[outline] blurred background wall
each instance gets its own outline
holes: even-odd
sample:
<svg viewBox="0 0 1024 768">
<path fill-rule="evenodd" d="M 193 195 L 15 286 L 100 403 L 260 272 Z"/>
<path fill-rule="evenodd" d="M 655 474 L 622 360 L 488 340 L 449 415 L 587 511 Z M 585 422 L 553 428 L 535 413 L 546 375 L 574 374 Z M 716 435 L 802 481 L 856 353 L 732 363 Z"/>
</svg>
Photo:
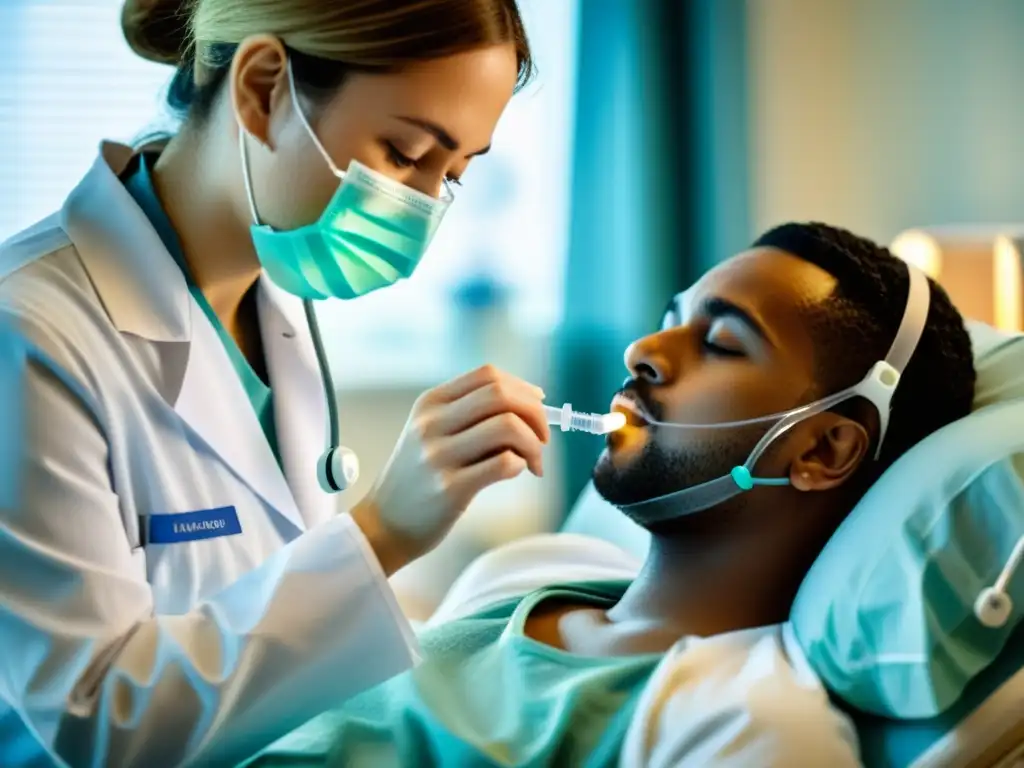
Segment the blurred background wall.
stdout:
<svg viewBox="0 0 1024 768">
<path fill-rule="evenodd" d="M 363 479 L 347 498 L 358 499 L 390 453 L 414 398 L 425 389 L 483 362 L 493 362 L 546 388 L 550 402 L 570 401 L 581 410 L 602 410 L 625 375 L 621 356 L 628 342 L 656 327 L 666 300 L 710 266 L 744 248 L 759 231 L 786 220 L 820 219 L 886 242 L 910 226 L 1024 221 L 1024 137 L 1024 101 L 1018 94 L 1024 66 L 1024 4 L 1016 0 L 521 0 L 539 66 L 538 79 L 513 101 L 495 137 L 493 153 L 473 165 L 429 256 L 412 281 L 353 303 L 327 303 L 319 309 L 341 398 L 343 438 L 363 459 Z M 1 0 L 0 16 L 0 240 L 52 211 L 93 161 L 100 137 L 130 140 L 152 127 L 171 125 L 159 104 L 170 70 L 134 59 L 120 36 L 118 0 Z M 524 477 L 484 493 L 440 550 L 395 577 L 410 614 L 424 615 L 470 558 L 501 541 L 557 527 L 588 478 L 601 442 L 585 436 L 554 435 L 543 480 Z"/>
<path fill-rule="evenodd" d="M 1024 140 L 1024 104 L 1019 83 L 1024 72 L 1024 3 L 1013 0 L 752 0 L 748 1 L 752 229 L 757 230 L 791 218 L 814 218 L 845 225 L 858 232 L 886 242 L 907 227 L 959 222 L 1020 221 L 1024 216 Z"/>
</svg>

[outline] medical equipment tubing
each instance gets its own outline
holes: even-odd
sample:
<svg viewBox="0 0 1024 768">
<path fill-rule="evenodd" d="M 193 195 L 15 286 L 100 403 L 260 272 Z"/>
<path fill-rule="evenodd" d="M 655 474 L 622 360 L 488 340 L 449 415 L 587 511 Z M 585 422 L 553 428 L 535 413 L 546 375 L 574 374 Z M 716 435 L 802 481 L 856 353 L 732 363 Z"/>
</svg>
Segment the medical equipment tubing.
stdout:
<svg viewBox="0 0 1024 768">
<path fill-rule="evenodd" d="M 307 299 L 303 301 L 305 314 L 322 380 L 327 413 L 328 429 L 326 450 L 319 460 L 317 470 L 319 484 L 326 493 L 334 493 L 343 491 L 355 484 L 359 476 L 359 463 L 356 454 L 350 449 L 340 445 L 338 408 L 334 385 L 323 344 L 312 301 Z"/>
<path fill-rule="evenodd" d="M 631 409 L 650 423 L 659 426 L 687 429 L 731 428 L 768 421 L 776 422 L 761 438 L 742 465 L 735 466 L 723 476 L 656 497 L 620 507 L 634 514 L 641 510 L 646 520 L 666 519 L 703 511 L 757 486 L 783 486 L 789 483 L 788 477 L 766 478 L 753 476 L 755 464 L 772 442 L 805 418 L 831 408 L 848 399 L 863 397 L 874 405 L 879 419 L 879 431 L 874 458 L 879 456 L 888 425 L 893 394 L 924 330 L 930 303 L 930 289 L 928 279 L 923 272 L 908 264 L 908 294 L 903 316 L 895 338 L 885 358 L 876 362 L 857 385 L 811 403 L 774 415 L 737 422 L 713 424 L 690 424 L 659 422 L 643 413 L 642 406 L 630 399 L 620 399 L 620 404 Z"/>
</svg>

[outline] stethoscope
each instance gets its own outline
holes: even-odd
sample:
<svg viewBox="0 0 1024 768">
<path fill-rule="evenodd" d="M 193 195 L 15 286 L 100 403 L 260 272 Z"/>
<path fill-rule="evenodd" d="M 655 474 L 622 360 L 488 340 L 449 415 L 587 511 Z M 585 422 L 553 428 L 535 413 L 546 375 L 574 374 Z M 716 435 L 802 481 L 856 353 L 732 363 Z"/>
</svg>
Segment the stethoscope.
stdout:
<svg viewBox="0 0 1024 768">
<path fill-rule="evenodd" d="M 304 299 L 303 305 L 322 381 L 326 406 L 328 427 L 327 434 L 327 448 L 318 461 L 317 470 L 318 483 L 325 493 L 335 493 L 347 490 L 357 482 L 360 472 L 359 461 L 355 452 L 348 448 L 340 445 L 339 424 L 339 417 L 336 394 L 313 305 L 312 300 Z"/>
</svg>

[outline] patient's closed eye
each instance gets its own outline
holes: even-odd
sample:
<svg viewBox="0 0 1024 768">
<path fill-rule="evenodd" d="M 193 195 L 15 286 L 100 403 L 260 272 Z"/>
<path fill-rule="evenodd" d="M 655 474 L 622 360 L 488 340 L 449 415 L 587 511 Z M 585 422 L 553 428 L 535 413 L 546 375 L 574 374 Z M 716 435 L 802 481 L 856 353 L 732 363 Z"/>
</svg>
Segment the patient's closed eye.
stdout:
<svg viewBox="0 0 1024 768">
<path fill-rule="evenodd" d="M 702 342 L 704 349 L 711 354 L 729 357 L 739 357 L 745 354 L 741 341 L 727 326 L 727 321 L 723 319 L 717 319 L 712 322 L 704 336 Z"/>
</svg>

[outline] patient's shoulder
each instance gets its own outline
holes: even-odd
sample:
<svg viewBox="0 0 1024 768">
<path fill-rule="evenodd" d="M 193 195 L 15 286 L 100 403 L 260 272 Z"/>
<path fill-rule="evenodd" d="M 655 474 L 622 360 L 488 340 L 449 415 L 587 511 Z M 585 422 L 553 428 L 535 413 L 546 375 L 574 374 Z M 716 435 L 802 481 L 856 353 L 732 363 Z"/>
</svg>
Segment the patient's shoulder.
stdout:
<svg viewBox="0 0 1024 768">
<path fill-rule="evenodd" d="M 432 625 L 470 615 L 490 605 L 558 583 L 631 579 L 638 574 L 641 563 L 633 555 L 605 541 L 579 534 L 553 533 L 527 537 L 496 548 L 480 556 L 459 576 L 428 623 Z"/>
<path fill-rule="evenodd" d="M 827 766 L 838 768 L 860 765 L 855 731 L 848 718 L 831 705 L 826 691 L 790 639 L 787 627 L 767 627 L 704 639 L 688 638 L 672 649 L 655 672 L 637 709 L 623 753 L 624 766 L 711 766 L 722 765 L 795 766 Z"/>
</svg>

